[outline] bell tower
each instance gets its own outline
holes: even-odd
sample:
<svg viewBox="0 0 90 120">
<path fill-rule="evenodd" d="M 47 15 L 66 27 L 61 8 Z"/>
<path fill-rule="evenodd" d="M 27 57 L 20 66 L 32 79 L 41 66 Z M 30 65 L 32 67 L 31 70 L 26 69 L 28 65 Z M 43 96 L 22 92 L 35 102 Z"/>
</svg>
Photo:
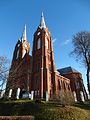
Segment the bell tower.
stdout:
<svg viewBox="0 0 90 120">
<path fill-rule="evenodd" d="M 55 70 L 54 57 L 52 43 L 51 37 L 47 27 L 46 26 L 43 13 L 42 13 L 41 17 L 40 24 L 37 29 L 35 33 L 34 34 L 33 46 L 32 55 L 32 90 L 36 91 L 35 92 L 35 97 L 44 98 L 46 98 L 46 92 L 48 93 L 49 99 L 52 95 L 54 90 L 55 85 L 54 76 L 55 78 L 54 73 Z"/>
<path fill-rule="evenodd" d="M 17 91 L 20 90 L 22 92 L 24 90 L 29 91 L 30 89 L 31 72 L 31 61 L 32 63 L 31 59 L 32 59 L 30 55 L 29 56 L 30 46 L 27 40 L 26 31 L 26 26 L 25 24 L 24 31 L 21 37 L 18 41 L 16 45 L 14 50 L 13 57 L 10 70 L 9 71 L 9 75 L 7 85 L 7 92 L 8 94 L 10 90 L 11 90 L 13 94 L 12 93 L 12 97 L 14 97 L 15 99 Z"/>
<path fill-rule="evenodd" d="M 21 62 L 21 61 L 24 57 L 26 53 L 29 54 L 30 48 L 30 46 L 27 40 L 26 31 L 26 24 L 24 27 L 24 31 L 21 37 L 18 41 L 15 47 L 15 49 L 13 55 L 12 65 L 15 64 L 17 64 Z"/>
</svg>

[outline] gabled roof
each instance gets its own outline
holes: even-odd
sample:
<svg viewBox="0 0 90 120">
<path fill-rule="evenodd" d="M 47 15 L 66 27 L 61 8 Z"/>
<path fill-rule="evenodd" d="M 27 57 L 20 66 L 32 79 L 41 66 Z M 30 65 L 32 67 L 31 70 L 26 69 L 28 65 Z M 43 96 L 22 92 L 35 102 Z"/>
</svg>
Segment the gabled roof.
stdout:
<svg viewBox="0 0 90 120">
<path fill-rule="evenodd" d="M 75 73 L 80 73 L 80 72 L 70 66 L 69 67 L 61 68 L 63 69 L 59 69 L 57 70 L 61 73 L 59 74 L 65 75 L 63 74 Z"/>
</svg>

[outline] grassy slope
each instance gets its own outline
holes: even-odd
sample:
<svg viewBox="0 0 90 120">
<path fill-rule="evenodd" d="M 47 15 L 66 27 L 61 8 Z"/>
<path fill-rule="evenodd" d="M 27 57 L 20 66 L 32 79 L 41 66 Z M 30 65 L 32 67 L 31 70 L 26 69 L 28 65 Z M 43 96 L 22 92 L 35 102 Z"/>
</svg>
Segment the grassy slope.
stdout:
<svg viewBox="0 0 90 120">
<path fill-rule="evenodd" d="M 90 103 L 86 104 L 76 104 L 75 108 L 74 106 L 61 107 L 59 104 L 46 103 L 44 102 L 40 103 L 36 103 L 29 100 L 20 100 L 18 101 L 6 101 L 0 102 L 0 116 L 4 115 L 8 116 L 9 115 L 31 115 L 35 116 L 36 120 L 90 120 Z"/>
</svg>

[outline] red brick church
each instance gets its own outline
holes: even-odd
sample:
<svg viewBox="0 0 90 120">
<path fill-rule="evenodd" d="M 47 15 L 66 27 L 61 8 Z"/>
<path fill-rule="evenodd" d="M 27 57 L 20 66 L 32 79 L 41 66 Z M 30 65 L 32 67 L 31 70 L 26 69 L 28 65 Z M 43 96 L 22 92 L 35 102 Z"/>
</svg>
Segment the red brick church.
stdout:
<svg viewBox="0 0 90 120">
<path fill-rule="evenodd" d="M 53 45 L 50 33 L 45 23 L 44 17 L 42 13 L 40 24 L 37 29 L 35 33 L 34 32 L 33 45 L 32 52 L 32 56 L 30 56 L 30 45 L 27 40 L 26 31 L 26 24 L 25 26 L 23 34 L 16 44 L 13 56 L 11 67 L 9 73 L 9 77 L 7 83 L 6 89 L 6 93 L 9 98 L 18 98 L 16 99 L 22 98 L 24 93 L 27 92 L 31 94 L 31 97 L 33 94 L 33 98 L 41 98 L 39 99 L 47 98 L 49 99 L 56 95 L 57 96 L 61 95 L 60 94 L 60 91 L 62 91 L 68 94 L 69 95 L 73 94 L 75 101 L 83 101 L 87 99 L 87 96 L 85 88 L 82 80 L 82 76 L 81 73 L 80 73 L 71 67 L 69 67 L 57 70 L 55 66 L 54 55 L 53 49 Z"/>
</svg>

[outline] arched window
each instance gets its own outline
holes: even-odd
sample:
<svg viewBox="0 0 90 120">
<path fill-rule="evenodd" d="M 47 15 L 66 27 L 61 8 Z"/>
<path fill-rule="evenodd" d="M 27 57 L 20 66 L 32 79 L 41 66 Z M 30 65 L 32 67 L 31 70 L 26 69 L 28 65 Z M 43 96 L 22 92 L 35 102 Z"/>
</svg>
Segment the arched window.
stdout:
<svg viewBox="0 0 90 120">
<path fill-rule="evenodd" d="M 64 89 L 65 91 L 66 89 L 66 85 L 63 81 Z"/>
<path fill-rule="evenodd" d="M 37 42 L 37 49 L 40 49 L 40 37 Z"/>
<path fill-rule="evenodd" d="M 19 50 L 18 48 L 16 59 L 18 59 L 19 55 Z"/>
<path fill-rule="evenodd" d="M 58 80 L 58 89 L 61 90 L 61 87 L 60 80 Z"/>
<path fill-rule="evenodd" d="M 76 84 L 76 89 L 79 89 L 80 87 L 79 81 L 77 81 Z"/>
<path fill-rule="evenodd" d="M 45 42 L 46 49 L 48 49 L 48 39 L 46 37 Z"/>
<path fill-rule="evenodd" d="M 68 90 L 70 90 L 70 85 L 68 85 Z"/>
</svg>

